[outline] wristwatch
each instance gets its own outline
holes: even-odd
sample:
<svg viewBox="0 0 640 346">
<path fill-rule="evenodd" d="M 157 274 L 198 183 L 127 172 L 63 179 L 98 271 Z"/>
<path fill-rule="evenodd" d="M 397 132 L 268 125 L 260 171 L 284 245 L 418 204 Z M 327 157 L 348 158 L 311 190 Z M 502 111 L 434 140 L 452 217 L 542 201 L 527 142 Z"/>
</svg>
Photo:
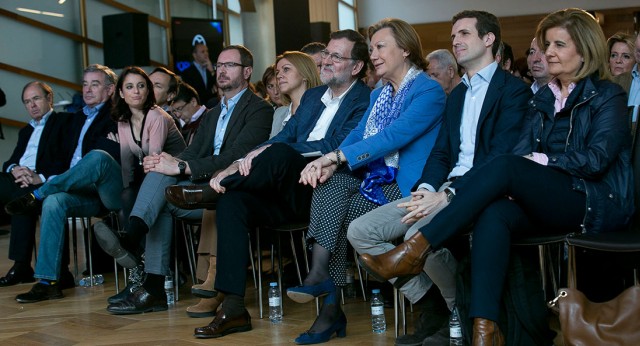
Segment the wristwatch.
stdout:
<svg viewBox="0 0 640 346">
<path fill-rule="evenodd" d="M 181 175 L 185 175 L 186 169 L 186 162 L 184 161 L 180 161 L 178 162 L 178 166 L 180 174 Z"/>
<path fill-rule="evenodd" d="M 449 203 L 450 203 L 455 195 L 455 194 L 451 189 L 447 188 L 445 188 L 444 191 L 446 195 L 447 201 Z"/>
</svg>

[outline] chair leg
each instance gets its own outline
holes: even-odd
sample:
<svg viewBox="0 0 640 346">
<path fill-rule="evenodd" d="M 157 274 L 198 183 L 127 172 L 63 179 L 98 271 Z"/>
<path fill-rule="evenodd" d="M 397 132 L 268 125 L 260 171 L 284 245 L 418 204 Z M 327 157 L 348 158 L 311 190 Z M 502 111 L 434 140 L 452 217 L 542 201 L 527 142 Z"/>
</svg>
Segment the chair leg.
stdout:
<svg viewBox="0 0 640 346">
<path fill-rule="evenodd" d="M 300 285 L 303 283 L 299 266 L 299 264 L 296 252 L 294 243 L 293 232 L 289 232 L 290 238 L 290 242 L 291 248 L 293 255 L 294 262 Z"/>
<path fill-rule="evenodd" d="M 117 295 L 119 292 L 119 279 L 118 277 L 119 275 L 117 262 L 114 257 L 114 271 L 115 285 L 115 289 Z M 126 274 L 126 271 L 125 272 Z"/>
<path fill-rule="evenodd" d="M 73 259 L 75 267 L 75 276 L 76 280 L 78 280 L 79 274 L 79 268 L 77 250 L 77 229 L 76 218 L 72 216 L 71 220 L 72 224 L 71 227 L 72 239 L 72 243 Z"/>
<path fill-rule="evenodd" d="M 394 287 L 393 291 L 394 309 L 394 323 L 395 337 L 396 339 L 399 335 L 399 321 L 398 292 L 397 288 Z"/>
<path fill-rule="evenodd" d="M 282 255 L 281 238 L 279 233 L 277 234 L 276 234 L 278 242 L 278 276 L 277 274 L 279 293 L 280 297 L 282 297 L 282 284 L 283 268 Z M 281 312 L 284 317 L 284 312 L 282 298 L 281 300 Z"/>
<path fill-rule="evenodd" d="M 186 248 L 189 265 L 190 272 L 193 284 L 197 284 L 196 280 L 194 268 L 195 268 L 195 251 L 193 243 L 193 229 L 191 225 L 187 224 L 183 220 L 182 224 L 182 228 L 183 236 Z"/>
<path fill-rule="evenodd" d="M 251 265 L 253 278 L 254 286 L 254 288 L 258 289 L 257 288 L 256 269 L 256 267 L 254 259 L 254 255 L 250 238 L 250 234 L 248 235 L 249 239 L 249 257 Z"/>
<path fill-rule="evenodd" d="M 306 243 L 306 239 L 305 241 L 306 235 L 304 231 L 303 230 L 302 239 L 301 238 L 302 244 L 303 254 L 305 261 L 305 266 L 307 274 L 309 273 L 310 269 L 308 257 L 308 253 Z M 319 302 L 319 298 L 315 298 L 316 312 L 317 317 L 319 314 L 320 309 Z"/>
<path fill-rule="evenodd" d="M 175 227 L 178 224 L 174 223 L 173 243 L 173 247 L 174 253 L 173 252 L 174 260 L 174 277 L 173 282 L 174 286 L 175 302 L 179 302 L 179 281 L 178 260 L 178 255 L 177 236 L 175 232 Z"/>
<path fill-rule="evenodd" d="M 95 285 L 94 278 L 92 260 L 92 238 L 93 238 L 91 230 L 91 217 L 87 217 L 86 220 L 86 225 L 83 225 L 87 231 L 88 254 L 88 261 L 90 282 L 90 286 L 94 286 Z"/>
<path fill-rule="evenodd" d="M 260 232 L 258 228 L 256 231 L 256 242 L 258 254 L 258 296 L 259 314 L 261 320 L 263 317 L 263 313 L 262 290 L 262 257 L 260 241 Z"/>
<path fill-rule="evenodd" d="M 358 259 L 358 254 L 356 250 L 354 248 L 353 253 L 354 251 L 354 257 L 359 279 L 361 289 L 362 293 L 363 301 L 367 301 L 366 297 L 366 293 L 364 283 L 364 279 L 363 272 L 361 268 L 357 259 Z"/>
</svg>

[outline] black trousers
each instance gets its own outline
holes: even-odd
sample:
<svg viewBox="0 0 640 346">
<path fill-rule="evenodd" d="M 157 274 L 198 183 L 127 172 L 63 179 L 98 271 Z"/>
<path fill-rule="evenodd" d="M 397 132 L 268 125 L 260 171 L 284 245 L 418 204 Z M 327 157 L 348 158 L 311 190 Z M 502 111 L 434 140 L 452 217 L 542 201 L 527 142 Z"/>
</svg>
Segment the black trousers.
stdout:
<svg viewBox="0 0 640 346">
<path fill-rule="evenodd" d="M 539 164 L 522 157 L 513 155 L 505 155 L 496 158 L 477 171 L 474 175 L 456 195 L 450 204 L 445 208 L 427 225 L 419 230 L 435 249 L 442 245 L 446 240 L 467 229 L 473 223 L 471 259 L 472 277 L 472 289 L 470 317 L 479 317 L 497 321 L 499 316 L 500 304 L 509 259 L 512 233 L 519 232 L 554 234 L 566 233 L 579 230 L 585 214 L 586 194 L 573 189 L 573 181 L 571 176 L 563 172 Z"/>
<path fill-rule="evenodd" d="M 246 285 L 246 270 L 249 264 L 248 244 L 250 232 L 261 226 L 276 225 L 286 222 L 303 222 L 308 221 L 313 188 L 298 183 L 300 173 L 307 163 L 306 159 L 286 144 L 273 144 L 253 160 L 250 174 L 245 177 L 237 173 L 226 178 L 221 182 L 227 191 L 221 195 L 217 203 L 218 253 L 215 286 L 216 290 L 224 293 L 244 296 Z"/>
<path fill-rule="evenodd" d="M 31 263 L 35 241 L 36 226 L 39 214 L 35 213 L 23 215 L 15 215 L 11 216 L 11 227 L 8 259 L 18 262 L 22 262 Z M 16 184 L 13 175 L 9 173 L 2 172 L 0 175 L 0 207 L 4 209 L 4 205 L 10 201 L 25 194 L 30 193 L 38 187 L 33 185 L 23 188 Z M 62 268 L 68 267 L 70 259 L 69 251 L 63 251 Z M 65 249 L 69 248 L 68 241 L 68 237 L 65 237 Z"/>
</svg>

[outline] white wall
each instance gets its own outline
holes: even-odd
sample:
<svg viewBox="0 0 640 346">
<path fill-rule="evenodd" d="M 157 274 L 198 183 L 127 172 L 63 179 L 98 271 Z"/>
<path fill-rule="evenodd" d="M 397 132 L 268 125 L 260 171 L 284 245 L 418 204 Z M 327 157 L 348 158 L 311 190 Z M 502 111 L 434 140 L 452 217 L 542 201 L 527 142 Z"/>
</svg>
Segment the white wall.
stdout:
<svg viewBox="0 0 640 346">
<path fill-rule="evenodd" d="M 600 9 L 634 7 L 639 5 L 638 0 L 617 0 L 613 1 L 591 0 L 537 0 L 533 1 L 511 0 L 490 0 L 486 1 L 460 0 L 451 1 L 437 0 L 358 0 L 359 27 L 367 27 L 386 17 L 394 17 L 402 19 L 413 24 L 451 21 L 452 16 L 458 12 L 468 9 L 485 10 L 499 17 L 545 13 L 568 7 L 579 7 L 587 10 L 592 9 Z"/>
</svg>

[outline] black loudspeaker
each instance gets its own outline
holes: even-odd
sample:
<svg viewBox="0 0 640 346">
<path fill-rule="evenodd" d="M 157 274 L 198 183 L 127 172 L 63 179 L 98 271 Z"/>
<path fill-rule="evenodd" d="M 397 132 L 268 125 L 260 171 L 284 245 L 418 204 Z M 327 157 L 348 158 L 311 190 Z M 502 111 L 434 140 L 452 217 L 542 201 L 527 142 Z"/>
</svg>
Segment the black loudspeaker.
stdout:
<svg viewBox="0 0 640 346">
<path fill-rule="evenodd" d="M 146 66 L 150 65 L 149 49 L 149 42 L 148 15 L 143 13 L 125 13 L 121 14 L 103 16 L 102 21 L 103 26 L 104 60 L 104 64 L 111 68 L 121 68 L 132 65 L 141 66 Z"/>
<path fill-rule="evenodd" d="M 298 0 L 274 0 L 273 6 L 274 10 L 274 15 L 276 46 L 276 54 L 281 54 L 285 51 L 295 51 L 299 50 L 306 44 L 311 42 L 309 18 L 309 2 Z"/>
<path fill-rule="evenodd" d="M 321 42 L 327 45 L 330 39 L 331 27 L 330 22 L 311 22 L 310 25 L 310 29 L 311 41 L 316 42 Z"/>
</svg>

